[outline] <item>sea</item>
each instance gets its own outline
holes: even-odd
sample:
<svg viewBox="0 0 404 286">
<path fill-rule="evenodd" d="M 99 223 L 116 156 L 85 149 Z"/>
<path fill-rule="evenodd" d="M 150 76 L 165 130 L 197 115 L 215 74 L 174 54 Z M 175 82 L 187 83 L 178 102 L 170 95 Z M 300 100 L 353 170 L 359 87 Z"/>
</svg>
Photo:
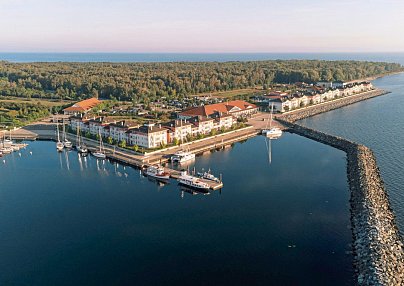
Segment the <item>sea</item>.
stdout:
<svg viewBox="0 0 404 286">
<path fill-rule="evenodd" d="M 203 61 L 214 62 L 239 61 L 275 60 L 306 59 L 333 60 L 349 60 L 372 61 L 395 62 L 404 64 L 404 53 L 8 53 L 0 52 L 0 60 L 15 62 L 179 62 L 199 62 Z"/>
<path fill-rule="evenodd" d="M 209 171 L 223 178 L 224 188 L 205 194 L 182 187 L 174 180 L 165 185 L 143 176 L 138 169 L 105 160 L 98 160 L 92 156 L 80 157 L 75 150 L 57 153 L 54 142 L 44 141 L 29 142 L 28 148 L 1 158 L 0 167 L 0 285 L 7 285 L 353 285 L 353 257 L 351 251 L 351 240 L 348 186 L 346 176 L 346 156 L 344 152 L 297 135 L 285 133 L 279 140 L 270 140 L 260 136 L 235 144 L 231 147 L 197 157 L 195 161 L 180 168 L 199 171 Z"/>
<path fill-rule="evenodd" d="M 100 161 L 90 156 L 82 158 L 74 151 L 56 152 L 53 142 L 42 141 L 30 142 L 28 148 L 0 159 L 0 285 L 297 285 L 355 285 L 349 214 L 349 192 L 346 173 L 346 156 L 342 151 L 294 134 L 285 133 L 279 140 L 269 140 L 260 136 L 235 144 L 230 148 L 205 154 L 183 168 L 191 170 L 211 170 L 214 174 L 223 176 L 224 188 L 206 195 L 181 187 L 173 179 L 166 186 L 142 176 L 139 170 L 110 161 Z M 392 93 L 303 120 L 302 124 L 351 139 L 369 146 L 375 153 L 400 230 L 404 231 L 404 196 L 400 190 L 404 182 L 403 169 L 404 73 L 376 79 L 373 84 Z M 309 59 L 386 61 L 404 64 L 404 54 L 8 54 L 0 53 L 0 59 L 16 62 L 71 61 L 153 62 L 162 61 L 220 61 L 280 59 Z"/>
</svg>

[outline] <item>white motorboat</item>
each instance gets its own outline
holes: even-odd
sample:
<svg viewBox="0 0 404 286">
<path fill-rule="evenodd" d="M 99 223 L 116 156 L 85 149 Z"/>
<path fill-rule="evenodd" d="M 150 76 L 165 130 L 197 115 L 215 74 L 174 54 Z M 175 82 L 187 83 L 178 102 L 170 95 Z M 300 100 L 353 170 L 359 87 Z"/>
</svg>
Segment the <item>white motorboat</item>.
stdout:
<svg viewBox="0 0 404 286">
<path fill-rule="evenodd" d="M 182 163 L 195 159 L 195 154 L 191 153 L 192 152 L 179 151 L 177 152 L 171 156 L 171 161 L 175 163 Z"/>
<path fill-rule="evenodd" d="M 2 147 L 1 149 L 0 147 L 0 151 L 4 154 L 9 154 L 13 152 L 13 149 L 10 147 Z"/>
<path fill-rule="evenodd" d="M 198 172 L 198 176 L 204 179 L 210 180 L 216 182 L 220 182 L 220 179 L 211 174 L 209 170 L 208 172 Z"/>
<path fill-rule="evenodd" d="M 210 186 L 206 183 L 200 180 L 200 178 L 189 175 L 188 175 L 186 171 L 182 171 L 180 176 L 178 179 L 179 183 L 188 187 L 190 187 L 199 190 L 203 190 L 208 191 L 210 188 Z"/>
<path fill-rule="evenodd" d="M 165 171 L 163 167 L 157 166 L 150 166 L 146 169 L 145 169 L 143 173 L 148 176 L 151 177 L 162 180 L 169 180 L 170 176 L 170 174 L 166 172 Z"/>
</svg>

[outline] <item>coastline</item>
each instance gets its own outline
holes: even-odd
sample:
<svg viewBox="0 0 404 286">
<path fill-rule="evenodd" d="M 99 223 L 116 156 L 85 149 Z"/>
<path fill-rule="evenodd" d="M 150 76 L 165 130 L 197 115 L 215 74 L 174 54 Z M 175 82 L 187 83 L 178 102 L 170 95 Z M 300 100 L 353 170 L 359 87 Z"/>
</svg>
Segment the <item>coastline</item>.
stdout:
<svg viewBox="0 0 404 286">
<path fill-rule="evenodd" d="M 354 263 L 357 285 L 404 285 L 404 257 L 403 242 L 396 224 L 394 214 L 390 206 L 389 198 L 379 171 L 375 157 L 371 149 L 363 145 L 296 124 L 295 121 L 320 114 L 326 112 L 378 96 L 390 93 L 379 89 L 378 90 L 336 102 L 330 102 L 321 106 L 315 106 L 305 109 L 297 110 L 290 114 L 277 116 L 277 120 L 286 127 L 288 131 L 322 143 L 344 151 L 347 155 L 347 174 L 350 192 L 351 225 L 353 240 Z"/>
</svg>

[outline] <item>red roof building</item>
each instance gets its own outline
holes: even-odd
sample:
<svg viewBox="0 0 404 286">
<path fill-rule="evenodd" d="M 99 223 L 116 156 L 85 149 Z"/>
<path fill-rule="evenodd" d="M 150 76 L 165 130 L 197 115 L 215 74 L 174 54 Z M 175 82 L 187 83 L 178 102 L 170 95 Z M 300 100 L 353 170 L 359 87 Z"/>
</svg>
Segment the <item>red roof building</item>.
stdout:
<svg viewBox="0 0 404 286">
<path fill-rule="evenodd" d="M 219 103 L 191 108 L 183 110 L 182 112 L 178 114 L 179 118 L 184 119 L 188 119 L 196 116 L 211 117 L 216 114 L 230 114 L 236 117 L 247 116 L 255 113 L 258 111 L 258 107 L 255 105 L 242 100 L 236 100 L 223 103 Z"/>
<path fill-rule="evenodd" d="M 76 103 L 69 107 L 63 110 L 65 115 L 73 115 L 84 114 L 86 113 L 96 106 L 102 102 L 96 98 L 91 98 Z"/>
</svg>

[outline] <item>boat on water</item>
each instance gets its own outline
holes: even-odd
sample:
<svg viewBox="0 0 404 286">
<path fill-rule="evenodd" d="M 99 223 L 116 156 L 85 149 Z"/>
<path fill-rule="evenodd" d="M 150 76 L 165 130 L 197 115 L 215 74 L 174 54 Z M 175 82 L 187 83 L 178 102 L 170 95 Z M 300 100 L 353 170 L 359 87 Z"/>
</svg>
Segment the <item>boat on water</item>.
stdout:
<svg viewBox="0 0 404 286">
<path fill-rule="evenodd" d="M 64 148 L 64 144 L 60 141 L 59 126 L 57 123 L 57 140 L 56 147 L 57 151 L 61 152 L 61 150 L 62 152 Z"/>
<path fill-rule="evenodd" d="M 14 151 L 12 147 L 12 141 L 10 140 L 5 139 L 5 133 L 3 133 L 3 139 L 0 145 L 1 145 L 0 150 L 2 153 L 3 154 L 9 154 L 13 152 Z"/>
<path fill-rule="evenodd" d="M 77 126 L 76 144 L 76 148 L 79 153 L 84 154 L 88 153 L 88 150 L 86 146 L 82 141 L 82 138 L 80 132 L 79 126 Z"/>
<path fill-rule="evenodd" d="M 96 151 L 92 152 L 92 155 L 97 158 L 100 159 L 105 159 L 106 157 L 102 140 L 102 137 L 100 131 L 99 132 L 99 149 Z"/>
<path fill-rule="evenodd" d="M 209 191 L 210 187 L 209 184 L 205 183 L 206 182 L 201 181 L 201 179 L 197 177 L 189 175 L 187 172 L 188 171 L 181 171 L 181 174 L 179 178 L 178 177 L 178 182 L 182 185 L 192 188 L 203 191 Z"/>
<path fill-rule="evenodd" d="M 67 139 L 65 127 L 64 121 L 63 123 L 63 144 L 65 148 L 72 148 L 73 145 L 72 142 Z"/>
<path fill-rule="evenodd" d="M 267 125 L 263 131 L 262 129 L 262 134 L 272 139 L 276 139 L 280 137 L 281 137 L 282 133 L 283 133 L 281 129 L 277 127 L 272 127 L 273 117 L 273 103 L 271 106 L 270 117 L 268 120 L 269 125 L 269 129 Z"/>
<path fill-rule="evenodd" d="M 197 175 L 201 178 L 216 182 L 220 183 L 220 179 L 216 177 L 210 173 L 210 169 L 208 172 L 198 172 Z"/>
<path fill-rule="evenodd" d="M 164 168 L 160 166 L 150 166 L 144 170 L 143 173 L 145 175 L 149 177 L 152 177 L 161 180 L 165 180 L 165 181 L 169 180 L 170 176 L 171 175 L 167 172 L 165 172 Z"/>
<path fill-rule="evenodd" d="M 182 163 L 195 159 L 195 154 L 194 154 L 190 152 L 182 151 L 182 150 L 177 152 L 171 156 L 171 161 L 175 163 Z"/>
</svg>

